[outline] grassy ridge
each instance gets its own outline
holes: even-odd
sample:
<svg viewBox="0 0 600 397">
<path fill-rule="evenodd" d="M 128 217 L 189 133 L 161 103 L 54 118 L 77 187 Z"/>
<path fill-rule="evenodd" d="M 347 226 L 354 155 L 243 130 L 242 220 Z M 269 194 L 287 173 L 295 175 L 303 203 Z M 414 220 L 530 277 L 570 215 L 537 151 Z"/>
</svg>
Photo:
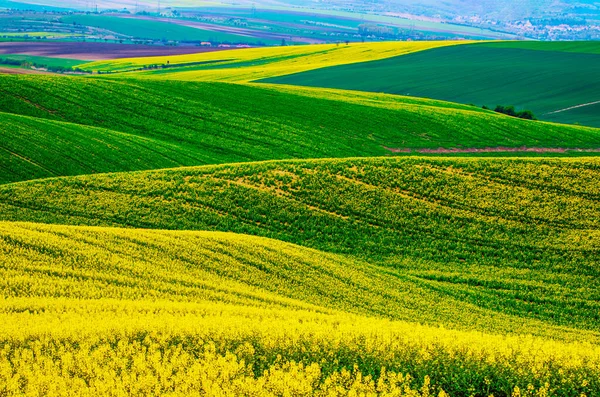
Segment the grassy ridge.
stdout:
<svg viewBox="0 0 600 397">
<path fill-rule="evenodd" d="M 2 219 L 69 224 L 121 226 L 149 228 L 228 231 L 270 237 L 330 252 L 355 256 L 397 271 L 408 272 L 420 286 L 496 312 L 544 321 L 549 324 L 586 329 L 598 329 L 598 273 L 597 262 L 600 233 L 598 229 L 599 167 L 597 159 L 566 160 L 434 159 L 405 158 L 401 159 L 381 159 L 278 162 L 59 179 L 3 186 L 0 190 L 0 212 Z"/>
<path fill-rule="evenodd" d="M 112 80 L 47 76 L 0 76 L 0 106 L 6 112 L 38 118 L 37 120 L 0 115 L 8 131 L 0 139 L 0 145 L 11 150 L 0 155 L 7 171 L 3 182 L 36 178 L 53 175 L 69 175 L 93 172 L 119 171 L 274 159 L 373 156 L 391 155 L 389 148 L 419 149 L 490 147 L 543 147 L 600 148 L 600 132 L 596 129 L 522 121 L 467 106 L 437 101 L 372 94 L 302 88 L 167 81 Z M 51 172 L 33 171 L 18 156 L 26 159 Z M 82 126 L 51 123 L 42 120 L 66 122 Z M 69 147 L 70 158 L 58 156 Z M 122 151 L 131 151 L 128 155 L 121 156 Z M 256 103 L 262 104 L 259 115 Z M 35 145 L 25 144 L 30 138 Z M 101 128 L 89 130 L 86 126 Z M 89 156 L 91 147 L 95 156 Z M 19 126 L 26 121 L 27 127 Z"/>
<path fill-rule="evenodd" d="M 0 287 L 5 298 L 0 301 L 0 346 L 0 376 L 3 394 L 15 395 L 43 390 L 50 396 L 76 392 L 100 395 L 214 393 L 225 392 L 231 395 L 279 395 L 290 390 L 297 395 L 329 395 L 337 389 L 418 397 L 458 395 L 465 393 L 508 395 L 522 389 L 529 396 L 568 396 L 592 393 L 600 386 L 596 376 L 600 353 L 591 343 L 598 334 L 540 325 L 531 320 L 484 314 L 469 305 L 461 306 L 435 292 L 427 293 L 413 281 L 354 260 L 262 238 L 229 234 L 69 227 L 0 222 Z M 516 328 L 544 330 L 549 336 L 578 339 L 570 343 L 534 337 L 500 336 L 467 330 L 482 326 L 478 320 L 511 330 Z M 383 319 L 380 317 L 406 317 L 435 323 L 451 316 L 467 331 L 456 331 Z M 356 316 L 347 312 L 368 313 L 371 317 Z"/>
<path fill-rule="evenodd" d="M 576 120 L 562 113 L 550 113 L 573 106 L 599 101 L 600 81 L 600 45 L 596 43 L 482 43 L 442 48 L 366 63 L 330 67 L 292 75 L 267 79 L 265 82 L 381 92 L 431 98 L 463 103 L 471 103 L 493 107 L 499 104 L 507 105 L 511 104 L 521 108 L 531 109 L 539 118 L 557 122 L 570 122 L 574 120 L 596 127 L 600 126 L 600 119 L 594 107 L 583 107 L 579 111 L 581 118 Z"/>
</svg>

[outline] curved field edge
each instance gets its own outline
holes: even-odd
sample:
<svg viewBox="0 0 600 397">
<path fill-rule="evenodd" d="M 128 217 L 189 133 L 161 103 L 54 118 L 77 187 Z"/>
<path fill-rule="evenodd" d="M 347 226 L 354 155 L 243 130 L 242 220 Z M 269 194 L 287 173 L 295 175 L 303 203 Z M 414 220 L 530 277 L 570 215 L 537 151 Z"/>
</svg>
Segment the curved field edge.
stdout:
<svg viewBox="0 0 600 397">
<path fill-rule="evenodd" d="M 6 220 L 83 225 L 97 225 L 163 229 L 211 230 L 249 234 L 278 239 L 328 252 L 347 255 L 382 267 L 430 292 L 493 312 L 494 316 L 509 315 L 544 322 L 548 325 L 593 330 L 598 329 L 598 272 L 600 168 L 597 158 L 577 159 L 504 159 L 379 158 L 272 162 L 51 179 L 0 186 L 0 218 Z M 544 327 L 530 327 L 530 332 L 546 332 Z M 519 327 L 518 323 L 503 323 L 507 328 Z M 435 314 L 445 318 L 452 317 L 442 313 Z"/>
<path fill-rule="evenodd" d="M 517 389 L 552 396 L 582 395 L 597 390 L 600 355 L 594 333 L 550 327 L 558 338 L 570 335 L 578 342 L 563 342 L 531 336 L 481 333 L 473 323 L 463 323 L 464 331 L 413 324 L 431 309 L 451 306 L 431 303 L 436 294 L 428 294 L 409 323 L 387 319 L 390 310 L 400 313 L 408 309 L 418 289 L 379 268 L 350 259 L 263 238 L 228 233 L 163 231 L 59 226 L 0 222 L 0 249 L 3 297 L 0 301 L 0 317 L 5 325 L 0 330 L 0 376 L 6 396 L 42 392 L 59 396 L 67 391 L 99 395 L 198 392 L 244 395 L 278 395 L 284 391 L 309 395 L 326 395 L 340 386 L 348 390 L 418 396 L 475 393 L 511 394 Z M 459 320 L 461 310 L 468 316 L 471 309 L 457 305 L 452 310 Z M 528 320 L 520 333 L 540 326 Z M 491 316 L 498 323 L 503 316 Z"/>
</svg>

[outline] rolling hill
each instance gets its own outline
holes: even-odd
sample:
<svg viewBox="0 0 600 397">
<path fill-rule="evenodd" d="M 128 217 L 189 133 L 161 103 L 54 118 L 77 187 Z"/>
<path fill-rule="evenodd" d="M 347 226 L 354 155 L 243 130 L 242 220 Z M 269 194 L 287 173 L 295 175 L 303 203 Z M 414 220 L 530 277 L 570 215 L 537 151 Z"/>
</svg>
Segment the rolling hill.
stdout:
<svg viewBox="0 0 600 397">
<path fill-rule="evenodd" d="M 598 246 L 598 159 L 512 160 L 399 158 L 395 159 L 324 160 L 259 163 L 52 179 L 7 185 L 0 188 L 0 218 L 7 220 L 64 224 L 186 230 L 210 230 L 258 235 L 298 244 L 328 252 L 354 256 L 389 269 L 418 277 L 422 285 L 500 312 L 544 320 L 556 325 L 593 329 L 598 328 L 596 289 Z M 479 290 L 486 283 L 497 285 L 497 289 Z M 500 280 L 503 273 L 512 281 Z"/>
<path fill-rule="evenodd" d="M 600 132 L 596 129 L 519 120 L 468 106 L 439 101 L 354 92 L 260 85 L 109 79 L 50 76 L 0 76 L 0 106 L 4 112 L 0 116 L 5 132 L 0 138 L 0 160 L 5 171 L 0 178 L 1 183 L 52 176 L 125 171 L 235 162 L 298 158 L 383 156 L 427 150 L 489 148 L 493 151 L 520 150 L 524 148 L 600 150 Z M 256 111 L 256 103 L 261 103 L 260 115 Z"/>
<path fill-rule="evenodd" d="M 245 50 L 215 54 L 100 62 L 86 67 L 115 73 L 87 76 L 0 76 L 0 342 L 0 396 L 44 395 L 143 396 L 154 395 L 261 396 L 556 397 L 595 396 L 600 388 L 600 156 L 600 129 L 517 119 L 469 105 L 415 97 L 327 88 L 258 83 L 253 80 L 331 66 L 404 55 L 408 57 L 471 47 L 463 45 L 433 49 L 434 44 L 392 44 Z M 570 42 L 560 48 L 566 54 L 595 56 L 593 48 Z M 556 50 L 526 50 L 530 43 L 496 45 L 554 56 Z M 148 69 L 149 64 L 169 61 L 169 67 Z"/>
<path fill-rule="evenodd" d="M 77 124 L 4 113 L 0 113 L 0 126 L 3 131 L 0 140 L 0 184 L 25 180 L 70 175 L 90 174 L 114 171 L 126 171 L 143 170 L 196 164 L 202 161 L 200 156 L 190 150 L 155 139 Z"/>
<path fill-rule="evenodd" d="M 572 43 L 507 42 L 503 43 L 480 43 L 440 48 L 372 62 L 337 66 L 263 80 L 264 82 L 380 92 L 440 99 L 454 102 L 484 105 L 493 108 L 497 105 L 510 105 L 532 110 L 538 118 L 555 122 L 574 123 L 600 127 L 600 98 L 597 94 L 600 90 L 600 45 L 596 42 Z"/>
<path fill-rule="evenodd" d="M 409 278 L 348 258 L 324 253 L 268 239 L 224 233 L 91 228 L 0 222 L 0 250 L 3 298 L 0 302 L 1 361 L 15 364 L 3 365 L 0 374 L 7 395 L 46 389 L 48 395 L 83 393 L 122 395 L 202 393 L 275 396 L 287 392 L 309 395 L 326 395 L 338 390 L 423 396 L 461 395 L 466 387 L 506 396 L 519 390 L 565 396 L 597 389 L 598 351 L 590 345 L 598 333 L 569 330 L 511 316 L 491 315 L 471 305 L 452 305 L 453 298 L 425 288 Z M 479 320 L 499 326 L 541 329 L 558 337 L 577 338 L 577 342 L 553 341 L 537 337 L 501 336 L 476 331 Z M 434 323 L 451 315 L 467 330 L 457 331 L 394 320 L 409 316 Z"/>
</svg>

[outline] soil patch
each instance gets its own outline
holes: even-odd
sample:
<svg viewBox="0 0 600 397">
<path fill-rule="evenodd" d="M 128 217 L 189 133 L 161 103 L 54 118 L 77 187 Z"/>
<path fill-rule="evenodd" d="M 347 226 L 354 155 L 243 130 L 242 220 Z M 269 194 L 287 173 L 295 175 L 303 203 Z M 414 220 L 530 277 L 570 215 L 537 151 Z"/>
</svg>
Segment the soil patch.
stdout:
<svg viewBox="0 0 600 397">
<path fill-rule="evenodd" d="M 0 42 L 0 54 L 19 54 L 37 56 L 95 61 L 98 60 L 106 60 L 122 58 L 159 56 L 182 55 L 223 50 L 219 48 L 191 46 L 158 46 L 89 42 Z"/>
<path fill-rule="evenodd" d="M 0 74 L 51 74 L 48 72 L 29 69 L 14 68 L 0 67 Z"/>
</svg>

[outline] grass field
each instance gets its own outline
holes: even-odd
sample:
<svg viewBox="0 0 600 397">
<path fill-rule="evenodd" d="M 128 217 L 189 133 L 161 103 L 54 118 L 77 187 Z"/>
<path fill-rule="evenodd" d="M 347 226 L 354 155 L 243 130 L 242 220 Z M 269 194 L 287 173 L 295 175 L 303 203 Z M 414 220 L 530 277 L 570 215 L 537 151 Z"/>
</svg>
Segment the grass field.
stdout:
<svg viewBox="0 0 600 397">
<path fill-rule="evenodd" d="M 0 115 L 4 133 L 0 139 L 2 171 L 0 183 L 45 177 L 261 160 L 301 158 L 373 156 L 393 155 L 392 149 L 408 150 L 448 148 L 522 147 L 600 149 L 600 131 L 590 128 L 539 123 L 514 119 L 471 107 L 444 102 L 380 95 L 276 86 L 211 83 L 93 79 L 82 77 L 40 76 L 0 76 L 0 105 L 6 113 Z M 261 115 L 256 114 L 256 103 L 262 106 Z M 69 152 L 65 159 L 59 154 Z"/>
<path fill-rule="evenodd" d="M 510 105 L 531 110 L 541 119 L 559 122 L 574 122 L 573 114 L 551 113 L 570 107 L 600 101 L 600 43 L 518 43 L 512 42 L 476 44 L 443 48 L 373 62 L 339 66 L 265 80 L 265 82 L 359 90 L 425 97 L 494 107 L 499 104 Z M 600 115 L 594 107 L 585 107 L 577 112 L 581 123 L 600 128 Z"/>
<path fill-rule="evenodd" d="M 595 54 L 600 54 L 600 46 L 597 42 L 591 41 L 583 42 L 585 41 L 549 42 L 523 41 L 506 41 L 502 42 L 487 43 L 488 47 L 491 43 L 494 49 L 517 49 L 537 51 L 565 52 Z"/>
<path fill-rule="evenodd" d="M 197 164 L 203 158 L 195 152 L 176 145 L 157 140 L 105 129 L 4 113 L 0 113 L 0 126 L 2 130 L 2 137 L 0 141 L 0 183 L 16 182 L 24 180 L 68 175 L 91 174 L 101 172 L 143 170 Z"/>
<path fill-rule="evenodd" d="M 246 43 L 255 44 L 261 42 L 265 44 L 275 44 L 269 40 L 215 31 L 204 30 L 196 28 L 158 21 L 146 20 L 131 18 L 126 18 L 107 16 L 85 15 L 75 15 L 61 18 L 62 23 L 71 24 L 76 23 L 80 25 L 90 26 L 107 30 L 137 39 L 165 40 L 176 41 L 209 41 L 219 43 L 223 42 L 238 43 Z"/>
<path fill-rule="evenodd" d="M 593 397 L 600 391 L 600 158 L 600 129 L 517 119 L 469 105 L 410 96 L 253 82 L 265 78 L 349 63 L 462 49 L 469 45 L 418 51 L 452 43 L 384 43 L 343 46 L 316 46 L 255 49 L 177 57 L 113 60 L 83 66 L 95 70 L 121 72 L 99 76 L 0 76 L 0 318 L 0 396 L 184 396 Z M 593 47 L 569 42 L 526 52 L 544 55 L 595 56 Z M 170 60 L 173 68 L 139 72 L 126 71 Z M 566 110 L 562 117 L 584 117 L 586 108 Z"/>
</svg>

